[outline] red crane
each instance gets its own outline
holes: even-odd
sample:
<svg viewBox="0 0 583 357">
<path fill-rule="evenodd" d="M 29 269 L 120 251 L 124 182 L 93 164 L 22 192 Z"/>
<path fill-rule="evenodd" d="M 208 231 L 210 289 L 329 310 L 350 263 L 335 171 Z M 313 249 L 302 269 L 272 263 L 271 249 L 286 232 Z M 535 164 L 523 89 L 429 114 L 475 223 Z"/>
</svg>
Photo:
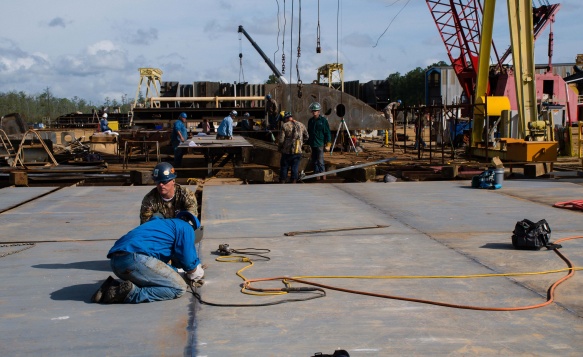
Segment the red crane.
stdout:
<svg viewBox="0 0 583 357">
<path fill-rule="evenodd" d="M 429 9 L 444 43 L 453 68 L 455 72 L 467 98 L 472 98 L 476 82 L 477 74 L 480 41 L 481 19 L 483 10 L 481 4 L 478 0 L 426 0 Z M 495 47 L 494 49 L 494 54 L 498 59 Z"/>
<path fill-rule="evenodd" d="M 425 0 L 444 43 L 453 68 L 468 99 L 472 97 L 476 83 L 480 41 L 480 34 L 483 10 L 481 0 Z M 559 4 L 550 5 L 547 0 L 543 0 L 539 7 L 534 7 L 534 39 L 536 40 L 546 26 L 554 21 L 554 16 L 559 9 Z M 511 53 L 511 48 L 507 49 L 500 58 L 492 41 L 492 46 L 496 67 L 500 69 Z M 549 38 L 549 71 L 551 66 L 552 48 L 552 26 Z"/>
</svg>

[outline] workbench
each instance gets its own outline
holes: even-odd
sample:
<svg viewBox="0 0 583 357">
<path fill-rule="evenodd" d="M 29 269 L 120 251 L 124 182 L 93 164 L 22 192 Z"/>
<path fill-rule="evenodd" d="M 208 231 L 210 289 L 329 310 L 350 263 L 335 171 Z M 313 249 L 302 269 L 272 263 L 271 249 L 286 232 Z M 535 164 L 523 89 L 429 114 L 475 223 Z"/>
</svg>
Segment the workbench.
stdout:
<svg viewBox="0 0 583 357">
<path fill-rule="evenodd" d="M 218 163 L 217 167 L 222 167 L 230 161 L 231 161 L 235 167 L 241 159 L 242 155 L 242 149 L 245 147 L 254 147 L 243 136 L 235 136 L 230 140 L 218 140 L 215 135 L 199 136 L 197 135 L 180 144 L 179 147 L 185 150 L 197 151 L 203 153 L 207 164 L 209 177 L 213 175 L 213 168 L 217 162 Z"/>
</svg>

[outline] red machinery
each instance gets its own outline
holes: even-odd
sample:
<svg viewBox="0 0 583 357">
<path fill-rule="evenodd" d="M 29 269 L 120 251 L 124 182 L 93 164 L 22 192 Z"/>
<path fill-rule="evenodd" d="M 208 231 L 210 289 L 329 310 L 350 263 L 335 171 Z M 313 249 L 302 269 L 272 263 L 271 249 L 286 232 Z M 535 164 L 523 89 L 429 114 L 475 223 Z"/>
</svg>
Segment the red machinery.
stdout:
<svg viewBox="0 0 583 357">
<path fill-rule="evenodd" d="M 522 87 L 519 98 L 517 98 L 517 89 L 512 82 L 522 83 L 520 78 L 514 79 L 513 67 L 519 63 L 509 66 L 504 63 L 512 52 L 512 48 L 507 49 L 502 56 L 498 56 L 493 40 L 491 45 L 494 64 L 486 66 L 478 79 L 481 35 L 484 11 L 481 0 L 425 0 L 444 43 L 453 68 L 467 98 L 472 98 L 473 103 L 479 102 L 481 96 L 503 96 L 509 98 L 511 110 L 519 112 L 517 131 L 504 133 L 510 137 L 531 140 L 552 140 L 552 128 L 557 124 L 571 126 L 571 122 L 575 121 L 574 97 L 561 77 L 552 73 L 552 56 L 553 38 L 552 25 L 555 15 L 560 8 L 559 4 L 552 5 L 546 0 L 538 0 L 540 7 L 533 7 L 531 27 L 535 41 L 547 26 L 551 25 L 549 37 L 548 63 L 545 74 L 538 74 L 521 70 L 520 75 L 535 77 L 531 104 L 545 106 L 566 106 L 566 122 L 555 123 L 546 116 L 544 130 L 539 130 L 541 118 L 536 116 L 536 110 L 529 112 L 517 104 L 526 102 L 522 96 Z M 529 51 L 522 47 L 517 49 L 520 58 L 527 58 Z M 484 88 L 478 89 L 482 93 L 476 94 L 476 85 L 485 79 L 486 84 Z M 492 21 L 488 31 L 490 36 L 486 36 L 490 41 Z M 525 28 L 518 26 L 515 31 Z M 526 3 L 519 6 L 530 6 Z M 474 130 L 481 131 L 480 127 Z M 519 4 L 517 0 L 512 3 Z M 467 116 L 468 112 L 461 115 Z M 534 112 L 532 116 L 527 114 Z"/>
<path fill-rule="evenodd" d="M 425 0 L 428 6 L 445 46 L 452 65 L 465 94 L 469 98 L 473 97 L 477 76 L 480 41 L 481 36 L 480 32 L 483 12 L 481 1 L 477 0 Z M 551 23 L 551 30 L 549 36 L 549 65 L 547 70 L 551 71 L 552 45 L 553 38 L 552 25 L 555 15 L 560 8 L 560 4 L 550 5 L 547 0 L 543 0 L 545 4 L 533 8 L 534 18 L 534 39 L 536 40 L 546 27 Z M 503 72 L 504 64 L 511 53 L 510 47 L 499 57 L 492 40 L 492 47 L 495 60 L 494 69 L 495 74 Z M 491 88 L 495 88 L 496 78 L 490 76 Z M 497 95 L 503 95 L 503 90 Z M 494 94 L 488 90 L 487 94 Z"/>
</svg>

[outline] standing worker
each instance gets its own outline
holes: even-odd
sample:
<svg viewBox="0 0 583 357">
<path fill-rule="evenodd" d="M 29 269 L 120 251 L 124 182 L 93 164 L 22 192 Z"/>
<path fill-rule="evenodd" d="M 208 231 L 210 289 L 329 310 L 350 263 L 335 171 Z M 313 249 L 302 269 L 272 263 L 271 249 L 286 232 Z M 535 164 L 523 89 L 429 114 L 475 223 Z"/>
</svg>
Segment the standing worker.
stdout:
<svg viewBox="0 0 583 357">
<path fill-rule="evenodd" d="M 206 118 L 204 118 L 200 125 L 202 129 L 201 132 L 207 135 L 209 135 L 211 131 L 211 125 L 208 119 Z"/>
<path fill-rule="evenodd" d="M 422 115 L 420 114 L 417 115 L 417 119 L 415 122 L 415 142 L 414 149 L 417 149 L 422 145 L 424 149 L 427 146 L 423 138 L 424 134 L 425 127 L 430 118 L 430 113 L 426 113 Z"/>
<path fill-rule="evenodd" d="M 385 145 L 388 145 L 389 137 L 392 142 L 396 142 L 397 138 L 396 130 L 394 130 L 394 112 L 398 106 L 402 103 L 400 99 L 395 102 L 390 103 L 383 109 L 384 117 L 388 120 L 390 124 L 390 128 L 385 134 Z"/>
<path fill-rule="evenodd" d="M 223 119 L 219 126 L 217 130 L 217 134 L 216 138 L 219 139 L 226 139 L 231 140 L 233 137 L 233 121 L 236 117 L 238 113 L 234 110 L 232 110 L 228 116 Z"/>
<path fill-rule="evenodd" d="M 189 212 L 180 212 L 175 219 L 165 219 L 154 217 L 149 221 L 133 229 L 116 241 L 107 256 L 110 260 L 111 270 L 122 280 L 121 284 L 110 275 L 90 300 L 95 303 L 111 304 L 116 303 L 138 303 L 167 300 L 178 298 L 186 292 L 187 286 L 185 278 L 192 281 L 196 281 L 204 278 L 204 271 L 199 259 L 195 245 L 195 231 L 200 225 L 198 219 Z M 186 272 L 184 278 L 178 273 L 177 269 L 182 269 Z"/>
<path fill-rule="evenodd" d="M 179 115 L 179 119 L 174 123 L 173 129 L 171 137 L 171 144 L 173 148 L 174 154 L 174 167 L 181 167 L 182 163 L 182 158 L 184 153 L 182 148 L 178 148 L 180 144 L 187 140 L 188 136 L 186 125 L 187 114 L 183 112 Z"/>
<path fill-rule="evenodd" d="M 253 127 L 251 123 L 250 122 L 250 114 L 247 112 L 243 114 L 243 116 L 242 120 L 238 123 L 237 127 L 241 129 L 241 135 L 244 136 L 248 136 L 251 131 L 253 131 Z"/>
<path fill-rule="evenodd" d="M 277 128 L 277 126 L 280 116 L 278 108 L 278 103 L 272 98 L 271 94 L 267 94 L 265 98 L 266 98 L 266 110 L 268 118 L 268 124 L 267 129 L 272 130 L 278 129 Z"/>
<path fill-rule="evenodd" d="M 325 172 L 324 153 L 324 147 L 329 147 L 331 143 L 331 134 L 327 118 L 320 115 L 321 107 L 320 103 L 314 101 L 309 108 L 312 113 L 312 117 L 308 120 L 308 132 L 309 136 L 308 143 L 311 148 L 311 158 L 314 165 L 314 174 Z M 322 176 L 322 180 L 326 180 L 326 176 Z M 320 176 L 316 179 L 319 180 Z"/>
<path fill-rule="evenodd" d="M 166 218 L 174 218 L 179 211 L 189 211 L 193 216 L 198 216 L 197 200 L 194 192 L 187 188 L 182 186 L 175 182 L 176 176 L 175 170 L 170 163 L 161 162 L 153 169 L 152 177 L 156 184 L 155 188 L 145 195 L 142 201 L 140 212 L 140 223 L 142 224 L 148 221 L 155 214 L 159 214 Z"/>
<path fill-rule="evenodd" d="M 309 136 L 306 127 L 300 122 L 294 120 L 292 114 L 289 112 L 284 112 L 284 123 L 278 137 L 278 148 L 281 153 L 280 168 L 280 183 L 285 183 L 287 180 L 288 170 L 291 166 L 291 182 L 296 184 L 298 177 L 298 168 L 301 158 L 303 141 L 308 140 Z"/>
</svg>

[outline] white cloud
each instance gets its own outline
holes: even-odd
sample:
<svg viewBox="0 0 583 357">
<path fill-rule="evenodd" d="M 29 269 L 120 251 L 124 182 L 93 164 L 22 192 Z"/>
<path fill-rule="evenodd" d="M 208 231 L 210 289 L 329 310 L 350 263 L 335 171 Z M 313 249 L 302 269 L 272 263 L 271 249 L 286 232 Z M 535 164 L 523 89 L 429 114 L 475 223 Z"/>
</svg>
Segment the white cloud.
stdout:
<svg viewBox="0 0 583 357">
<path fill-rule="evenodd" d="M 88 46 L 87 49 L 87 54 L 92 55 L 96 55 L 100 53 L 107 52 L 109 52 L 117 50 L 116 46 L 111 41 L 107 40 L 103 40 Z"/>
</svg>

